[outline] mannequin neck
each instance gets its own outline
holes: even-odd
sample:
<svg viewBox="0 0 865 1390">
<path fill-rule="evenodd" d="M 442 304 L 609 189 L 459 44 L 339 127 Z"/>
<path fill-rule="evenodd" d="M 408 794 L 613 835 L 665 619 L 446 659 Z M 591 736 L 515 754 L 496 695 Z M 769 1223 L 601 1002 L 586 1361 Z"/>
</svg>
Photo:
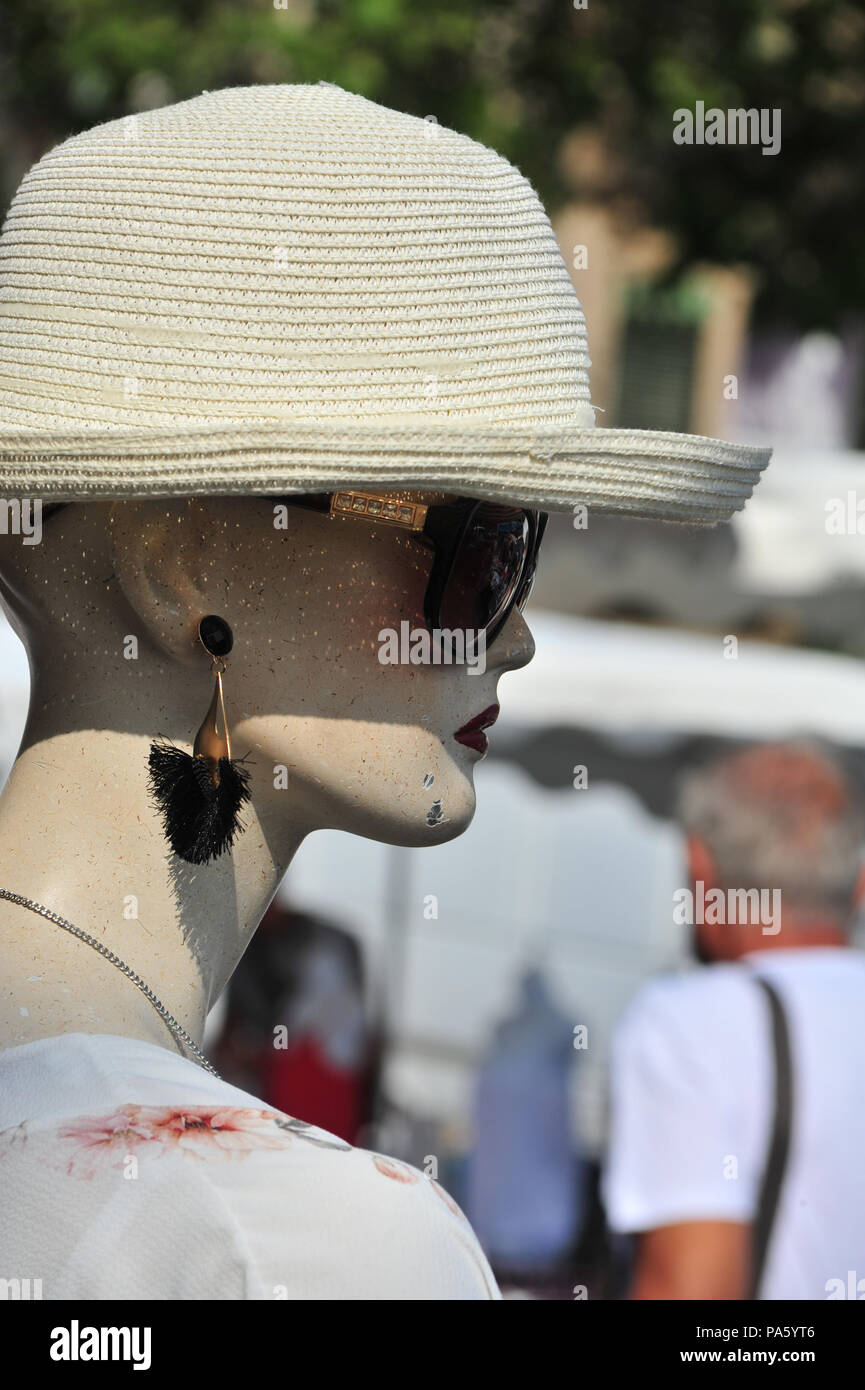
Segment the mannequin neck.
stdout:
<svg viewBox="0 0 865 1390">
<path fill-rule="evenodd" d="M 149 735 L 129 729 L 100 729 L 96 718 L 81 719 L 81 702 L 74 722 L 62 717 L 63 701 L 41 697 L 37 686 L 22 748 L 0 800 L 0 886 L 40 903 L 98 939 L 132 968 L 200 1046 L 206 1015 L 232 973 L 303 836 L 281 837 L 277 864 L 253 810 L 246 808 L 246 827 L 231 852 L 203 867 L 185 864 L 170 853 L 147 789 Z M 176 1050 L 179 1045 L 152 1005 L 122 973 L 84 942 L 22 906 L 0 899 L 0 1049 L 70 1032 L 109 1033 L 137 1038 Z"/>
</svg>

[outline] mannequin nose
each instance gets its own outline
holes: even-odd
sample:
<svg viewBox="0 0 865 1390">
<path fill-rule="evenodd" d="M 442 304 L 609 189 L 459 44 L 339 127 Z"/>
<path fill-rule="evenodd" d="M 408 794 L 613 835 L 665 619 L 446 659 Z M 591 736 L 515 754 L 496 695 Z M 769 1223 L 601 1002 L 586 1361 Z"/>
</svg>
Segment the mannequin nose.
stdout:
<svg viewBox="0 0 865 1390">
<path fill-rule="evenodd" d="M 487 669 L 501 672 L 518 669 L 527 665 L 533 658 L 535 651 L 535 643 L 530 630 L 523 616 L 517 609 L 513 609 L 507 621 L 487 654 Z"/>
</svg>

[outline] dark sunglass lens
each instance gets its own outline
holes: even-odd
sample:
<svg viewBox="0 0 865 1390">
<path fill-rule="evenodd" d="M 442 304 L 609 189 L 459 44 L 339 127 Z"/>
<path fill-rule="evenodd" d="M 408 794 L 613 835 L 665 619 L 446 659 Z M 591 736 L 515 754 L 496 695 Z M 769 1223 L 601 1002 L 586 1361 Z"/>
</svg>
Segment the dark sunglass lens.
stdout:
<svg viewBox="0 0 865 1390">
<path fill-rule="evenodd" d="M 528 549 L 529 521 L 525 511 L 489 504 L 477 509 L 458 549 L 441 605 L 441 626 L 451 629 L 485 629 L 495 624 L 512 603 L 521 579 Z"/>
<path fill-rule="evenodd" d="M 548 518 L 546 513 L 535 513 L 535 532 L 530 554 L 525 564 L 516 601 L 516 605 L 521 613 L 529 600 L 533 591 L 537 572 L 537 565 L 539 550 L 545 531 Z"/>
</svg>

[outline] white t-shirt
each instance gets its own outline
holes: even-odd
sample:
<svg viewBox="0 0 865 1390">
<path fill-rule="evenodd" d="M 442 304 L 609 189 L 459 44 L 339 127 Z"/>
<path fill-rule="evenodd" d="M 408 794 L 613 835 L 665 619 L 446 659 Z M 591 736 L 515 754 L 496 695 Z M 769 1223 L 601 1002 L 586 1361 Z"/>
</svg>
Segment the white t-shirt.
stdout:
<svg viewBox="0 0 865 1390">
<path fill-rule="evenodd" d="M 720 1219 L 749 1222 L 755 1217 L 767 1153 L 774 1102 L 774 1067 L 768 1002 L 744 965 L 720 964 L 644 986 L 627 1010 L 614 1039 L 611 1075 L 612 1108 L 609 1156 L 602 1186 L 610 1227 L 621 1232 L 637 1232 L 686 1221 Z M 761 1286 L 761 1297 L 769 1299 L 822 1299 L 847 1296 L 833 1280 L 865 1296 L 865 958 L 851 950 L 829 947 L 753 952 L 745 959 L 775 986 L 785 1006 L 790 1033 L 794 1081 L 794 1119 L 789 1158 Z"/>
<path fill-rule="evenodd" d="M 0 1279 L 29 1281 L 45 1299 L 139 1299 L 494 1300 L 502 1297 L 469 1223 L 442 1187 L 408 1164 L 350 1146 L 318 1128 L 293 1120 L 161 1046 L 117 1036 L 70 1034 L 0 1051 Z"/>
</svg>

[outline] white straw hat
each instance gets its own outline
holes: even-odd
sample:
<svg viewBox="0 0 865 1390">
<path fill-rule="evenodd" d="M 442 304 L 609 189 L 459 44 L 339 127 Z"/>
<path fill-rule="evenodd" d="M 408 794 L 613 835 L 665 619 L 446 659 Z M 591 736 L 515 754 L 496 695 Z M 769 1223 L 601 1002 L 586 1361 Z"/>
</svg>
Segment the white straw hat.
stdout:
<svg viewBox="0 0 865 1390">
<path fill-rule="evenodd" d="M 580 502 L 595 510 L 709 524 L 728 518 L 749 496 L 771 452 L 678 433 L 596 428 L 590 402 L 585 318 L 544 210 L 529 182 L 499 154 L 433 121 L 398 113 L 325 82 L 230 89 L 96 127 L 50 150 L 23 179 L 0 238 L 0 484 L 5 492 L 57 500 L 242 493 L 321 492 L 349 485 L 438 490 L 562 511 Z"/>
</svg>

